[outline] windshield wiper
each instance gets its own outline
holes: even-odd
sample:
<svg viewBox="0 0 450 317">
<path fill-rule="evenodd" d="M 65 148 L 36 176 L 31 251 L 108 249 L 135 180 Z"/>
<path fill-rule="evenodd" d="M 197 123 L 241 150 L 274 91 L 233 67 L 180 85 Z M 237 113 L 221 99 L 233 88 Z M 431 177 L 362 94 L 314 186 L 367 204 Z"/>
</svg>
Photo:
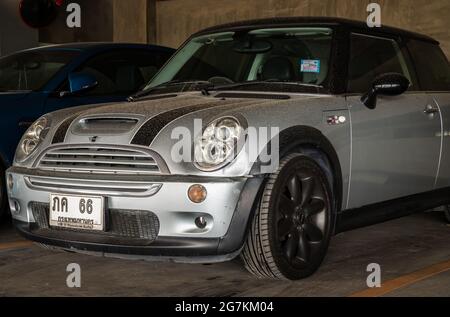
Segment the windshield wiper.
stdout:
<svg viewBox="0 0 450 317">
<path fill-rule="evenodd" d="M 228 84 L 214 87 L 214 90 L 220 90 L 238 88 L 247 86 L 258 85 L 276 84 L 283 85 L 291 85 L 305 87 L 310 87 L 320 89 L 321 89 L 325 88 L 321 85 L 311 84 L 296 82 L 289 81 L 269 80 L 253 80 L 255 81 L 250 81 L 238 83 Z"/>
<path fill-rule="evenodd" d="M 211 82 L 207 81 L 199 80 L 173 80 L 158 85 L 143 91 L 139 92 L 134 95 L 129 97 L 127 101 L 132 102 L 137 99 L 147 96 L 152 93 L 156 90 L 163 89 L 169 87 L 181 85 L 190 86 L 195 86 L 204 85 L 208 87 L 213 86 L 214 86 Z M 184 92 L 184 87 L 180 90 Z"/>
<path fill-rule="evenodd" d="M 132 102 L 136 100 L 147 96 L 151 94 L 156 90 L 163 89 L 169 87 L 181 85 L 190 86 L 198 86 L 203 85 L 202 91 L 203 90 L 207 96 L 210 90 L 224 90 L 238 88 L 247 86 L 258 85 L 276 84 L 281 85 L 286 85 L 306 87 L 310 87 L 319 89 L 323 89 L 324 87 L 320 85 L 303 83 L 297 82 L 286 81 L 272 80 L 263 80 L 265 81 L 258 80 L 236 83 L 234 83 L 217 86 L 208 81 L 200 80 L 172 80 L 142 91 L 128 98 L 128 102 Z M 180 90 L 184 92 L 184 87 Z"/>
</svg>

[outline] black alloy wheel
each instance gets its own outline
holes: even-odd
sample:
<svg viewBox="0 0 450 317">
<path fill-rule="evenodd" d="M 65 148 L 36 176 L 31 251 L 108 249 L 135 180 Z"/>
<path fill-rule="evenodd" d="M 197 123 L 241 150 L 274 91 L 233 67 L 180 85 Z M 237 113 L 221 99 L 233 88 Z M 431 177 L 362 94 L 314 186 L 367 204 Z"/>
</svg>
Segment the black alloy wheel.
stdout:
<svg viewBox="0 0 450 317">
<path fill-rule="evenodd" d="M 326 229 L 327 195 L 326 190 L 320 183 L 319 175 L 315 175 L 314 171 L 306 169 L 293 170 L 284 183 L 282 192 L 279 196 L 276 205 L 277 224 L 276 229 L 279 246 L 287 260 L 292 266 L 303 268 L 307 267 L 315 253 L 320 250 L 324 241 L 324 234 Z"/>
<path fill-rule="evenodd" d="M 330 187 L 330 183 L 321 167 L 311 158 L 302 154 L 294 153 L 283 158 L 277 171 L 270 175 L 267 182 L 242 253 L 242 257 L 247 268 L 250 272 L 259 277 L 264 277 L 295 280 L 306 277 L 314 273 L 322 262 L 327 250 L 334 226 L 335 214 L 332 205 L 332 193 Z"/>
</svg>

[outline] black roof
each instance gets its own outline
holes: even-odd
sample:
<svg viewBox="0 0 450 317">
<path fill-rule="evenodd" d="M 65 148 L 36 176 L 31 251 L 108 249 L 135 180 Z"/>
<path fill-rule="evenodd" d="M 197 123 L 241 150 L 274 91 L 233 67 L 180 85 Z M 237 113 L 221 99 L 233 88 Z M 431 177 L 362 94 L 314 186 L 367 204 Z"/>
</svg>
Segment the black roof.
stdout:
<svg viewBox="0 0 450 317">
<path fill-rule="evenodd" d="M 358 29 L 371 30 L 383 33 L 403 36 L 438 43 L 437 41 L 430 37 L 422 34 L 416 33 L 393 27 L 385 26 L 378 28 L 369 28 L 365 22 L 341 18 L 331 17 L 274 17 L 276 18 L 271 18 L 251 20 L 235 22 L 211 27 L 200 31 L 193 35 L 197 35 L 206 34 L 215 32 L 230 31 L 249 30 L 262 27 L 272 27 L 287 26 L 291 27 L 307 25 L 325 26 L 340 25 Z"/>
</svg>

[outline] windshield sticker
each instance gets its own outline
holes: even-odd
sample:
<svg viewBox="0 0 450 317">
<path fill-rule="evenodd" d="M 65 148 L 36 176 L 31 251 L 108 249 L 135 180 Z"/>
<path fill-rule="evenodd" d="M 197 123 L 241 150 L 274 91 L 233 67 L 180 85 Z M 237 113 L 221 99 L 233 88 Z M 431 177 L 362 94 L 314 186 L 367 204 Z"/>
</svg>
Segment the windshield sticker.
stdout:
<svg viewBox="0 0 450 317">
<path fill-rule="evenodd" d="M 306 73 L 320 73 L 320 60 L 306 60 L 302 59 L 301 62 L 301 72 Z"/>
</svg>

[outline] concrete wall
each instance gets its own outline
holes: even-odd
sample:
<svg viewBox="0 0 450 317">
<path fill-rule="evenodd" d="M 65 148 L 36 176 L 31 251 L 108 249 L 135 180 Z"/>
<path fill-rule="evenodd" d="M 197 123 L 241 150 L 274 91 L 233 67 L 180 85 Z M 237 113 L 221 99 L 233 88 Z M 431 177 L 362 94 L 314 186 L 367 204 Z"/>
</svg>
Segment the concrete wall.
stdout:
<svg viewBox="0 0 450 317">
<path fill-rule="evenodd" d="M 109 0 L 79 0 L 75 1 L 81 6 L 81 28 L 68 28 L 66 23 L 67 15 L 64 8 L 60 12 L 56 20 L 49 26 L 39 30 L 39 41 L 45 43 L 56 43 L 81 42 L 104 41 L 113 41 L 113 31 L 114 20 L 113 7 L 114 3 Z"/>
<path fill-rule="evenodd" d="M 147 43 L 147 0 L 114 0 L 113 3 L 114 18 L 113 33 L 113 40 L 116 42 L 126 42 Z"/>
<path fill-rule="evenodd" d="M 0 0 L 0 56 L 9 54 L 19 50 L 21 50 L 36 46 L 38 42 L 38 32 L 35 30 L 25 25 L 22 20 L 19 13 L 19 2 L 16 0 Z"/>
<path fill-rule="evenodd" d="M 39 41 L 45 43 L 89 42 L 96 41 L 131 42 L 143 43 L 147 43 L 147 0 L 76 0 L 75 2 L 79 4 L 81 8 L 81 28 L 68 28 L 66 24 L 67 14 L 64 7 L 55 21 L 49 26 L 39 30 Z"/>
<path fill-rule="evenodd" d="M 450 0 L 165 0 L 156 2 L 157 43 L 174 47 L 178 46 L 192 33 L 206 27 L 222 23 L 246 19 L 280 16 L 332 16 L 343 17 L 365 21 L 367 17 L 366 8 L 369 3 L 376 2 L 382 6 L 382 23 L 407 29 L 427 34 L 439 40 L 447 54 L 450 58 L 450 31 L 449 27 L 450 7 Z"/>
<path fill-rule="evenodd" d="M 40 31 L 40 42 L 58 43 L 84 41 L 150 42 L 174 47 L 178 47 L 190 34 L 203 28 L 218 24 L 247 19 L 278 16 L 336 16 L 365 21 L 367 17 L 366 7 L 368 3 L 376 1 L 382 6 L 382 23 L 407 29 L 427 34 L 439 40 L 447 54 L 450 58 L 450 31 L 448 24 L 450 13 L 450 0 L 94 0 L 73 0 L 81 5 L 82 11 L 82 29 L 68 29 L 65 24 L 66 14 L 61 14 L 57 21 L 47 28 Z"/>
</svg>

